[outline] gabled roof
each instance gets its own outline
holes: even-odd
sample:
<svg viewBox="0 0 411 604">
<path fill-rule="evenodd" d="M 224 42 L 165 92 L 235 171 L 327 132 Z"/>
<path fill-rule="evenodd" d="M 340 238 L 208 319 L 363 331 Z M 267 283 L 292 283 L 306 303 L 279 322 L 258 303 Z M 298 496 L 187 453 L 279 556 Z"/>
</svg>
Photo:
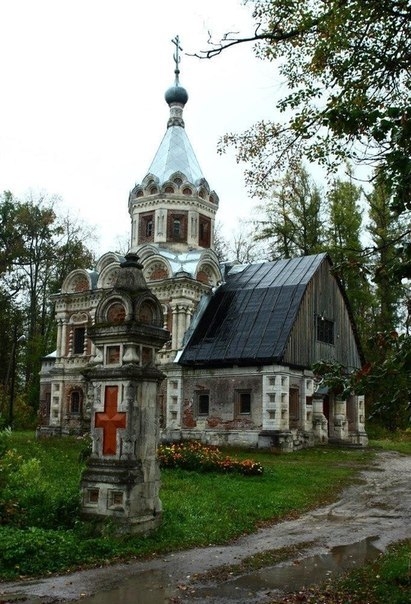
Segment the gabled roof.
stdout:
<svg viewBox="0 0 411 604">
<path fill-rule="evenodd" d="M 202 309 L 202 315 L 198 320 L 195 328 L 180 356 L 178 362 L 184 365 L 242 364 L 280 362 L 285 352 L 288 340 L 307 286 L 322 262 L 328 258 L 327 253 L 292 259 L 235 267 L 229 272 L 226 283 L 220 286 L 210 298 L 208 305 Z"/>
</svg>

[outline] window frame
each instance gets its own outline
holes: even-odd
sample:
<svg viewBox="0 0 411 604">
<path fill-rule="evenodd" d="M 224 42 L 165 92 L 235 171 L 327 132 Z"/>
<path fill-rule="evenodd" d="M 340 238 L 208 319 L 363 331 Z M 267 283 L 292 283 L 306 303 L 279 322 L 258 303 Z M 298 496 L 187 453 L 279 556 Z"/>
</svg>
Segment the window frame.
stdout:
<svg viewBox="0 0 411 604">
<path fill-rule="evenodd" d="M 83 355 L 84 353 L 86 337 L 86 326 L 74 326 L 73 331 L 73 355 Z"/>
<path fill-rule="evenodd" d="M 236 415 L 239 416 L 251 415 L 252 405 L 252 389 L 242 389 L 240 390 L 236 390 Z M 244 398 L 245 394 L 248 398 L 248 402 L 244 410 Z"/>
<path fill-rule="evenodd" d="M 210 410 L 210 395 L 209 391 L 198 391 L 195 393 L 196 399 L 196 412 L 197 416 L 206 417 L 204 416 L 209 416 Z M 206 399 L 204 398 L 207 397 L 206 407 L 206 411 L 202 407 L 205 402 L 200 400 L 202 399 Z"/>
<path fill-rule="evenodd" d="M 327 318 L 322 315 L 316 315 L 316 341 L 331 345 L 335 345 L 335 321 Z"/>
<path fill-rule="evenodd" d="M 70 394 L 70 415 L 80 416 L 81 415 L 82 405 L 82 393 L 78 390 L 73 390 Z M 75 394 L 77 399 L 75 402 L 74 398 Z M 74 407 L 78 407 L 76 411 Z"/>
</svg>

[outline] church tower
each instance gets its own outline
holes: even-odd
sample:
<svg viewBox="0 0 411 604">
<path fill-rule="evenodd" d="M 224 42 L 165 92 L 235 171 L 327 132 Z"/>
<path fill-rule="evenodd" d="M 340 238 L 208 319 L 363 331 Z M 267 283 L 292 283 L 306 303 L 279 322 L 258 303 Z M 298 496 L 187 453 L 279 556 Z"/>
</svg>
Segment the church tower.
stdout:
<svg viewBox="0 0 411 604">
<path fill-rule="evenodd" d="M 160 398 L 161 415 L 173 424 L 180 417 L 175 410 L 181 402 L 182 383 L 180 367 L 175 363 L 194 314 L 201 299 L 223 280 L 218 260 L 213 248 L 214 223 L 219 201 L 217 194 L 211 190 L 203 174 L 185 130 L 183 111 L 188 99 L 188 93 L 179 83 L 180 44 L 177 36 L 174 41 L 175 82 L 164 94 L 170 112 L 165 134 L 146 175 L 130 192 L 128 204 L 131 221 L 130 254 L 137 255 L 142 265 L 143 277 L 152 293 L 159 301 L 163 315 L 163 326 L 170 334 L 169 339 L 156 354 L 156 362 L 166 376 Z M 43 360 L 40 378 L 40 404 L 42 429 L 51 433 L 84 432 L 90 424 L 91 402 L 83 370 L 100 355 L 90 335 L 96 322 L 97 310 L 102 298 L 115 286 L 124 258 L 118 253 L 108 252 L 99 259 L 94 270 L 78 269 L 70 273 L 63 282 L 61 292 L 53 296 L 58 332 L 56 350 Z M 118 364 L 123 364 L 126 347 L 121 343 Z M 110 351 L 108 344 L 103 350 L 103 360 Z"/>
<path fill-rule="evenodd" d="M 195 249 L 213 249 L 213 235 L 215 218 L 219 201 L 217 194 L 211 190 L 203 174 L 185 130 L 183 111 L 188 99 L 188 92 L 179 84 L 179 43 L 178 37 L 173 41 L 177 47 L 174 55 L 175 65 L 175 83 L 165 92 L 165 99 L 170 109 L 166 132 L 144 179 L 132 189 L 129 198 L 129 211 L 132 223 L 131 246 L 132 250 L 148 243 L 180 253 Z"/>
<path fill-rule="evenodd" d="M 161 364 L 171 362 L 180 348 L 194 312 L 202 295 L 220 283 L 222 278 L 218 260 L 214 250 L 214 234 L 215 218 L 219 202 L 217 194 L 212 190 L 203 174 L 185 129 L 183 111 L 188 100 L 188 93 L 179 80 L 180 46 L 178 36 L 174 40 L 175 82 L 165 93 L 165 99 L 170 111 L 165 134 L 146 175 L 140 183 L 135 185 L 129 194 L 129 210 L 132 228 L 131 237 L 131 252 L 137 253 L 143 264 L 144 276 L 152 291 L 162 303 L 165 320 L 164 327 L 171 332 L 171 342 L 158 354 Z"/>
</svg>

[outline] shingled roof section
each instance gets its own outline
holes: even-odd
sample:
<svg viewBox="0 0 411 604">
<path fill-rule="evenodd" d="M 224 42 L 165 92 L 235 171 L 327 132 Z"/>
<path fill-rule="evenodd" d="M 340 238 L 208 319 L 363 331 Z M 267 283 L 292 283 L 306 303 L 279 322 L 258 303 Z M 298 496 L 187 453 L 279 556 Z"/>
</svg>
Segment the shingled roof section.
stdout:
<svg viewBox="0 0 411 604">
<path fill-rule="evenodd" d="M 199 365 L 203 366 L 281 362 L 294 323 L 307 286 L 327 254 L 320 254 L 285 260 L 235 267 L 229 274 L 226 282 L 217 289 L 211 298 L 178 360 L 181 365 Z"/>
</svg>

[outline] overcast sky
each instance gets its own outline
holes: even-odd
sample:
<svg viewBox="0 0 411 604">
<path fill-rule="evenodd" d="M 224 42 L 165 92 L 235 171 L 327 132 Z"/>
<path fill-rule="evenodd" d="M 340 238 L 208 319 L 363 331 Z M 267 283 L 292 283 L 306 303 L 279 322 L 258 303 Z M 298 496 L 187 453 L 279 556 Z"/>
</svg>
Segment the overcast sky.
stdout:
<svg viewBox="0 0 411 604">
<path fill-rule="evenodd" d="M 251 201 L 244 187 L 243 168 L 236 164 L 233 152 L 221 157 L 216 153 L 217 139 L 227 131 L 241 131 L 260 118 L 274 116 L 274 98 L 279 86 L 273 66 L 255 59 L 250 45 L 239 46 L 208 62 L 184 55 L 207 47 L 208 30 L 217 38 L 226 31 L 253 32 L 250 8 L 235 0 L 0 0 L 0 35 L 0 191 L 10 190 L 20 198 L 30 189 L 60 195 L 73 214 L 96 226 L 101 239 L 100 252 L 115 248 L 117 239 L 129 234 L 128 193 L 135 183 L 143 179 L 165 132 L 169 111 L 163 93 L 174 82 L 173 39 L 178 33 L 183 48 L 180 81 L 190 95 L 184 113 L 186 129 L 205 177 L 220 197 L 219 218 L 229 229 L 236 216 L 248 216 L 255 202 Z"/>
</svg>

